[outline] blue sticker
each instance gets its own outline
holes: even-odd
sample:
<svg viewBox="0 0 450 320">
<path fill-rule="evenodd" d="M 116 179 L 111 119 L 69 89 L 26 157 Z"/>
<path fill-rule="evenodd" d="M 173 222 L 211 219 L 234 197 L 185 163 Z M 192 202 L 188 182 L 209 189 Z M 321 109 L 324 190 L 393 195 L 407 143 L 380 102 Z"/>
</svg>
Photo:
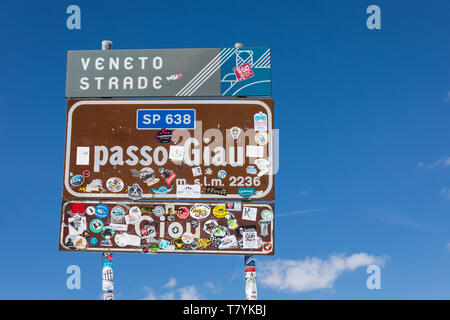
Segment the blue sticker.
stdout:
<svg viewBox="0 0 450 320">
<path fill-rule="evenodd" d="M 70 183 L 71 185 L 76 187 L 82 185 L 84 181 L 84 177 L 81 175 L 77 175 L 73 176 L 70 180 Z"/>
<path fill-rule="evenodd" d="M 218 173 L 218 177 L 221 179 L 225 178 L 227 174 L 228 173 L 224 170 L 219 170 Z"/>
<path fill-rule="evenodd" d="M 173 188 L 173 184 L 170 189 L 169 189 L 164 186 L 162 186 L 158 189 L 153 189 L 152 187 L 152 190 L 154 193 L 164 195 L 171 191 Z"/>
<path fill-rule="evenodd" d="M 255 189 L 251 187 L 245 187 L 247 188 L 242 187 L 238 189 L 238 193 L 241 197 L 248 198 L 252 196 L 255 193 Z"/>
<path fill-rule="evenodd" d="M 95 207 L 95 216 L 98 218 L 102 219 L 108 216 L 109 210 L 107 206 L 103 204 L 100 204 Z"/>
<path fill-rule="evenodd" d="M 92 238 L 91 237 L 90 242 L 92 245 L 96 245 L 98 242 L 97 238 Z"/>
</svg>

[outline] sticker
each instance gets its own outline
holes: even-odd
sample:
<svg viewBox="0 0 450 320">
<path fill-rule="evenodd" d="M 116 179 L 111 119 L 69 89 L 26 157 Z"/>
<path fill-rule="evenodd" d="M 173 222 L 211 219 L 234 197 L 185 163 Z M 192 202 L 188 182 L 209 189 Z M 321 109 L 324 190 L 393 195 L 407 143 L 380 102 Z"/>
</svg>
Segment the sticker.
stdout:
<svg viewBox="0 0 450 320">
<path fill-rule="evenodd" d="M 95 207 L 91 206 L 90 206 L 86 208 L 86 214 L 87 214 L 91 216 L 95 214 Z"/>
<path fill-rule="evenodd" d="M 160 168 L 158 170 L 162 177 L 164 178 L 167 185 L 171 185 L 171 184 L 173 180 L 176 176 L 176 174 L 172 171 L 168 169 Z"/>
<path fill-rule="evenodd" d="M 261 212 L 261 218 L 264 220 L 268 221 L 272 221 L 274 217 L 273 212 L 270 210 L 269 210 L 266 209 Z"/>
<path fill-rule="evenodd" d="M 256 230 L 249 230 L 247 231 L 243 231 L 243 248 L 246 249 L 253 249 L 258 248 L 258 246 L 257 235 Z"/>
<path fill-rule="evenodd" d="M 141 169 L 139 173 L 139 177 L 147 186 L 151 186 L 159 182 L 160 179 L 155 177 L 155 172 L 152 168 L 146 167 L 145 167 Z"/>
<path fill-rule="evenodd" d="M 65 244 L 68 248 L 73 250 L 77 249 L 78 250 L 82 250 L 86 248 L 87 244 L 87 240 L 84 238 L 78 235 L 68 235 L 65 240 Z"/>
<path fill-rule="evenodd" d="M 89 177 L 90 175 L 90 171 L 89 170 L 85 170 L 82 172 L 82 176 L 85 178 Z"/>
<path fill-rule="evenodd" d="M 205 238 L 200 238 L 199 240 L 198 238 L 197 245 L 197 249 L 206 249 L 211 243 L 211 241 L 209 239 Z"/>
<path fill-rule="evenodd" d="M 125 221 L 127 224 L 131 224 L 134 225 L 140 222 L 141 218 L 141 211 L 138 206 L 133 206 L 135 207 L 130 208 L 128 215 L 125 216 Z"/>
<path fill-rule="evenodd" d="M 264 242 L 262 246 L 263 251 L 266 252 L 271 252 L 273 248 L 273 246 L 271 242 Z"/>
<path fill-rule="evenodd" d="M 226 177 L 227 173 L 225 170 L 219 170 L 218 172 L 218 176 L 220 179 L 224 179 Z"/>
<path fill-rule="evenodd" d="M 183 161 L 184 154 L 184 150 L 185 150 L 183 146 L 172 146 L 171 144 L 169 154 L 169 159 L 176 161 Z"/>
<path fill-rule="evenodd" d="M 270 168 L 270 161 L 266 159 L 262 158 L 260 159 L 256 159 L 254 162 L 260 171 L 258 174 L 258 177 L 260 177 L 264 175 L 269 172 Z"/>
<path fill-rule="evenodd" d="M 193 177 L 196 177 L 202 175 L 202 170 L 200 166 L 198 166 L 193 168 L 192 169 Z"/>
<path fill-rule="evenodd" d="M 238 66 L 234 67 L 233 70 L 236 76 L 237 83 L 238 82 L 245 80 L 254 76 L 253 72 L 249 63 L 245 63 L 245 64 Z"/>
<path fill-rule="evenodd" d="M 95 179 L 90 182 L 92 183 L 87 184 L 85 191 L 86 192 L 90 193 L 91 192 L 99 192 L 104 191 L 104 188 L 102 187 L 102 183 L 101 179 Z"/>
<path fill-rule="evenodd" d="M 161 129 L 155 135 L 155 140 L 160 143 L 165 144 L 172 142 L 172 132 L 171 130 Z"/>
<path fill-rule="evenodd" d="M 170 245 L 170 241 L 163 239 L 161 239 L 159 243 L 159 248 L 164 250 L 168 249 Z"/>
<path fill-rule="evenodd" d="M 226 202 L 226 207 L 228 211 L 241 211 L 242 209 L 242 203 L 240 202 L 228 202 L 227 204 Z"/>
<path fill-rule="evenodd" d="M 99 219 L 95 219 L 91 221 L 89 225 L 89 229 L 94 233 L 99 233 L 103 229 L 104 225 L 103 221 Z"/>
<path fill-rule="evenodd" d="M 112 244 L 111 240 L 107 239 L 103 239 L 105 240 L 102 240 L 100 245 L 102 246 L 111 247 L 112 245 Z"/>
<path fill-rule="evenodd" d="M 152 188 L 151 190 L 156 194 L 165 195 L 171 191 L 172 191 L 173 187 L 173 185 L 172 185 L 169 190 L 167 187 L 163 186 L 159 187 L 161 188 L 156 189 Z"/>
<path fill-rule="evenodd" d="M 179 218 L 182 219 L 186 219 L 189 215 L 189 209 L 185 207 L 180 207 L 177 211 L 176 213 Z M 198 223 L 195 219 L 194 221 Z"/>
<path fill-rule="evenodd" d="M 219 188 L 211 186 L 207 186 L 206 189 L 206 193 L 216 194 L 217 195 L 226 196 L 227 194 L 227 189 L 225 188 Z"/>
<path fill-rule="evenodd" d="M 247 174 L 257 174 L 257 170 L 256 170 L 255 166 L 251 165 L 249 166 L 247 166 L 246 171 Z"/>
<path fill-rule="evenodd" d="M 75 187 L 77 187 L 83 184 L 84 182 L 84 177 L 81 175 L 77 175 L 73 176 L 70 180 L 70 184 Z"/>
<path fill-rule="evenodd" d="M 193 229 L 197 229 L 197 227 L 198 227 L 200 223 L 196 220 L 192 220 L 190 223 L 191 228 Z"/>
<path fill-rule="evenodd" d="M 154 214 L 158 217 L 162 217 L 160 216 L 164 215 L 165 211 L 165 208 L 161 206 L 158 206 L 154 208 Z"/>
<path fill-rule="evenodd" d="M 195 240 L 193 240 L 189 245 L 189 246 L 192 250 L 196 250 L 198 246 L 198 242 Z"/>
<path fill-rule="evenodd" d="M 230 213 L 224 218 L 227 220 L 228 228 L 233 230 L 237 228 L 238 226 L 237 221 L 234 215 Z"/>
<path fill-rule="evenodd" d="M 184 248 L 186 245 L 181 238 L 177 238 L 179 239 L 174 240 L 175 249 L 180 250 L 184 249 Z"/>
<path fill-rule="evenodd" d="M 89 160 L 90 148 L 88 147 L 77 147 L 76 158 L 76 165 L 89 165 Z"/>
<path fill-rule="evenodd" d="M 217 226 L 218 226 L 217 220 L 213 219 L 206 221 L 203 227 L 203 231 L 207 233 L 207 234 L 211 234 L 212 230 Z"/>
<path fill-rule="evenodd" d="M 182 184 L 177 184 L 177 197 L 184 198 L 200 198 L 201 194 L 201 187 L 199 184 L 189 185 L 185 184 L 181 185 Z"/>
<path fill-rule="evenodd" d="M 180 222 L 174 222 L 170 224 L 168 228 L 168 233 L 170 237 L 175 238 L 180 238 L 183 233 L 183 228 Z"/>
<path fill-rule="evenodd" d="M 196 204 L 190 208 L 190 214 L 192 218 L 197 219 L 203 219 L 209 216 L 211 211 L 210 207 L 206 205 L 200 204 Z"/>
<path fill-rule="evenodd" d="M 262 146 L 251 145 L 247 145 L 246 148 L 246 156 L 249 157 L 259 158 L 264 156 L 264 147 Z"/>
<path fill-rule="evenodd" d="M 227 249 L 234 248 L 238 246 L 238 243 L 236 238 L 234 235 L 230 235 L 223 238 L 219 246 L 217 247 L 220 249 Z"/>
<path fill-rule="evenodd" d="M 72 213 L 78 213 L 83 214 L 85 211 L 85 203 L 73 203 L 72 206 Z"/>
<path fill-rule="evenodd" d="M 195 236 L 191 233 L 189 232 L 185 232 L 181 237 L 182 241 L 186 244 L 190 244 L 195 240 Z"/>
<path fill-rule="evenodd" d="M 237 139 L 239 136 L 241 132 L 241 129 L 238 127 L 231 127 L 233 128 L 229 129 L 231 135 L 233 139 Z"/>
<path fill-rule="evenodd" d="M 71 235 L 81 235 L 86 229 L 86 217 L 82 217 L 78 215 L 76 215 L 73 217 L 68 219 L 69 233 Z"/>
<path fill-rule="evenodd" d="M 241 197 L 248 198 L 252 196 L 255 192 L 255 189 L 251 187 L 241 187 L 239 188 L 238 189 L 238 193 Z"/>
<path fill-rule="evenodd" d="M 101 234 L 102 238 L 106 239 L 107 240 L 111 239 L 115 234 L 115 229 L 110 226 L 106 226 L 101 230 Z"/>
<path fill-rule="evenodd" d="M 260 112 L 255 114 L 254 117 L 254 127 L 255 131 L 267 131 L 268 125 L 267 119 L 267 115 L 264 113 L 260 111 Z"/>
<path fill-rule="evenodd" d="M 205 174 L 210 175 L 214 172 L 213 171 L 211 168 L 206 168 L 205 170 Z"/>
<path fill-rule="evenodd" d="M 120 206 L 116 206 L 111 209 L 111 220 L 113 223 L 117 223 L 123 220 L 125 215 L 125 209 Z"/>
<path fill-rule="evenodd" d="M 244 206 L 242 213 L 242 219 L 252 221 L 256 221 L 257 213 L 257 208 L 245 207 Z"/>
<path fill-rule="evenodd" d="M 134 183 L 132 187 L 128 187 L 128 197 L 133 200 L 137 200 L 141 198 L 143 193 L 143 191 L 137 183 Z"/>
<path fill-rule="evenodd" d="M 123 190 L 124 186 L 124 184 L 122 180 L 120 178 L 116 177 L 112 177 L 107 180 L 106 185 L 107 189 L 112 192 L 117 193 Z"/>
<path fill-rule="evenodd" d="M 96 245 L 98 243 L 98 239 L 96 238 L 92 238 L 91 237 L 90 242 L 92 245 Z"/>
<path fill-rule="evenodd" d="M 214 206 L 213 212 L 214 216 L 216 216 L 218 218 L 225 218 L 228 214 L 229 213 L 226 209 L 226 206 L 224 205 L 219 205 L 215 207 Z"/>
<path fill-rule="evenodd" d="M 140 233 L 143 239 L 154 238 L 156 235 L 156 228 L 152 225 L 148 223 L 147 223 L 141 228 Z"/>
<path fill-rule="evenodd" d="M 107 206 L 103 204 L 100 204 L 95 207 L 95 216 L 98 218 L 102 219 L 108 216 L 109 210 Z"/>
<path fill-rule="evenodd" d="M 260 233 L 261 236 L 267 236 L 269 234 L 268 231 L 268 226 L 271 222 L 272 221 L 265 220 L 262 220 L 258 221 L 261 230 Z"/>
<path fill-rule="evenodd" d="M 175 204 L 173 203 L 166 203 L 165 206 L 165 212 L 167 215 L 171 215 L 176 213 L 175 210 Z"/>
<path fill-rule="evenodd" d="M 264 131 L 259 131 L 261 132 L 257 132 L 255 136 L 255 140 L 258 145 L 263 146 L 267 144 L 269 139 L 267 133 Z"/>
</svg>

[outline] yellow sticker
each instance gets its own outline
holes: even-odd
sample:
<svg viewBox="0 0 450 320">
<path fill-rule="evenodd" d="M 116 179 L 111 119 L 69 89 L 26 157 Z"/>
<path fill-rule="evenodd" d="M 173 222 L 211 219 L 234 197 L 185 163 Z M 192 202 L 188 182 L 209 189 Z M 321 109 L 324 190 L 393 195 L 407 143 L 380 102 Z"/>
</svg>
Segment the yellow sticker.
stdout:
<svg viewBox="0 0 450 320">
<path fill-rule="evenodd" d="M 218 218 L 223 218 L 227 216 L 229 212 L 226 209 L 225 205 L 217 205 L 213 210 L 213 214 Z"/>
</svg>

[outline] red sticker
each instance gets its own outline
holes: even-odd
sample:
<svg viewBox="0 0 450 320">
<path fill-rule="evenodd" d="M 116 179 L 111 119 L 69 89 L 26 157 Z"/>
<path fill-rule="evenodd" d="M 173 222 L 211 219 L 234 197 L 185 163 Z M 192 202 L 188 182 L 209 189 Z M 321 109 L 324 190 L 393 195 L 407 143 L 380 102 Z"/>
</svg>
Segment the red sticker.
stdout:
<svg viewBox="0 0 450 320">
<path fill-rule="evenodd" d="M 249 78 L 254 76 L 254 75 L 249 63 L 246 63 L 246 64 L 233 68 L 235 74 L 238 82 Z"/>
<path fill-rule="evenodd" d="M 85 203 L 73 203 L 72 206 L 72 213 L 84 213 L 85 211 Z"/>
</svg>

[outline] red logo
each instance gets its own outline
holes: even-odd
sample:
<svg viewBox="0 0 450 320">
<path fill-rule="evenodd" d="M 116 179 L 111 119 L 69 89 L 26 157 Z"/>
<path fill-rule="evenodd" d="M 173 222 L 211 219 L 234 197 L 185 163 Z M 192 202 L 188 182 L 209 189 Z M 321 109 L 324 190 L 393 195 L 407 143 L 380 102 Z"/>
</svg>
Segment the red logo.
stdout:
<svg viewBox="0 0 450 320">
<path fill-rule="evenodd" d="M 246 64 L 233 68 L 233 70 L 236 76 L 238 82 L 249 78 L 254 76 L 253 72 L 248 62 Z"/>
</svg>

